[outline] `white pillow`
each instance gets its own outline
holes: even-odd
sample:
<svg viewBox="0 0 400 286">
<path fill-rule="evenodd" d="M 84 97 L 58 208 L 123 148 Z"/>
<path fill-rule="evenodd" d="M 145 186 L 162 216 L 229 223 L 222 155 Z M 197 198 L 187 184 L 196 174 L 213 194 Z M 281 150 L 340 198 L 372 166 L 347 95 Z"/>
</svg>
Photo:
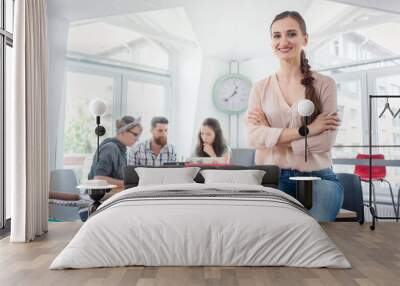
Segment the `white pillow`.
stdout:
<svg viewBox="0 0 400 286">
<path fill-rule="evenodd" d="M 242 184 L 257 185 L 261 185 L 262 179 L 266 172 L 261 170 L 214 170 L 210 169 L 208 170 L 203 170 L 200 172 L 204 178 L 206 183 L 233 183 Z"/>
<path fill-rule="evenodd" d="M 154 185 L 175 184 L 194 183 L 194 179 L 201 168 L 196 167 L 182 168 L 147 168 L 139 167 L 134 169 L 139 177 L 138 186 Z"/>
</svg>

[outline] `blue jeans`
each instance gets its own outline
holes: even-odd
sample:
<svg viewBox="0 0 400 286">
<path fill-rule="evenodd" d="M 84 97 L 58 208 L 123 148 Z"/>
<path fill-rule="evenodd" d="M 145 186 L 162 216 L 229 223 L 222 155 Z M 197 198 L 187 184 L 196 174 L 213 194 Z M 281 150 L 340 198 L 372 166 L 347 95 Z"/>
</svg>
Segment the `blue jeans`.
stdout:
<svg viewBox="0 0 400 286">
<path fill-rule="evenodd" d="M 281 171 L 279 185 L 279 189 L 288 194 L 296 198 L 296 182 L 289 179 L 290 177 L 301 176 L 312 176 L 319 177 L 323 180 L 313 182 L 313 206 L 310 210 L 310 214 L 318 221 L 334 221 L 343 203 L 343 187 L 330 167 L 322 170 L 309 172 L 302 172 L 297 170 L 283 169 Z"/>
</svg>

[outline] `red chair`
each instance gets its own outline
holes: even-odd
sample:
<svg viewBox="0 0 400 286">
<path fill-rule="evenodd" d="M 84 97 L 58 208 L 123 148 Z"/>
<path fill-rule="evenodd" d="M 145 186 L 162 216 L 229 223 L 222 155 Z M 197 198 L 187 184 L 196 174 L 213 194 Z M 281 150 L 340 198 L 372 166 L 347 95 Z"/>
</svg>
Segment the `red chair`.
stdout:
<svg viewBox="0 0 400 286">
<path fill-rule="evenodd" d="M 371 166 L 372 191 L 374 207 L 377 214 L 375 187 L 372 181 L 384 182 L 388 184 L 391 196 L 393 206 L 396 217 L 398 217 L 398 212 L 395 204 L 394 197 L 391 185 L 389 181 L 385 179 L 386 175 L 386 166 Z M 367 165 L 355 165 L 354 174 L 358 175 L 363 182 L 369 182 L 370 174 L 370 167 Z M 357 154 L 356 159 L 377 159 L 384 160 L 385 158 L 383 154 L 375 154 L 371 155 L 367 154 Z"/>
</svg>

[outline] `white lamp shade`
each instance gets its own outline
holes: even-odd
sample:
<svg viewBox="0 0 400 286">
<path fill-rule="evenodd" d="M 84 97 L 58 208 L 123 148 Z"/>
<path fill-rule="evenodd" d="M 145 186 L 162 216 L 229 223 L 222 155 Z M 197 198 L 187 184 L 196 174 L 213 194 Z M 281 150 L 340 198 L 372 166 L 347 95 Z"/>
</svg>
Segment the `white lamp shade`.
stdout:
<svg viewBox="0 0 400 286">
<path fill-rule="evenodd" d="M 104 115 L 107 109 L 106 103 L 103 100 L 99 99 L 95 99 L 91 101 L 89 105 L 89 110 L 93 116 L 100 116 Z"/>
<path fill-rule="evenodd" d="M 310 116 L 313 114 L 314 110 L 314 106 L 313 102 L 307 99 L 305 99 L 300 101 L 299 102 L 297 108 L 298 112 L 300 116 Z"/>
</svg>

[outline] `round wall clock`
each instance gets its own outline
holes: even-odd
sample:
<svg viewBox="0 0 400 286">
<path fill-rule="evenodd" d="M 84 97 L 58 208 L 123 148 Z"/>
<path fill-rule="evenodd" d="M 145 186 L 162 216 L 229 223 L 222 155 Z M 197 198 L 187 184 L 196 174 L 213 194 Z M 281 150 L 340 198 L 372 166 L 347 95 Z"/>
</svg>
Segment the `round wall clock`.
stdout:
<svg viewBox="0 0 400 286">
<path fill-rule="evenodd" d="M 231 114 L 237 114 L 241 113 L 247 109 L 249 96 L 252 85 L 250 80 L 240 74 L 228 74 L 223 76 L 217 80 L 214 86 L 213 95 L 213 99 L 215 104 L 218 109 L 224 112 Z"/>
</svg>

